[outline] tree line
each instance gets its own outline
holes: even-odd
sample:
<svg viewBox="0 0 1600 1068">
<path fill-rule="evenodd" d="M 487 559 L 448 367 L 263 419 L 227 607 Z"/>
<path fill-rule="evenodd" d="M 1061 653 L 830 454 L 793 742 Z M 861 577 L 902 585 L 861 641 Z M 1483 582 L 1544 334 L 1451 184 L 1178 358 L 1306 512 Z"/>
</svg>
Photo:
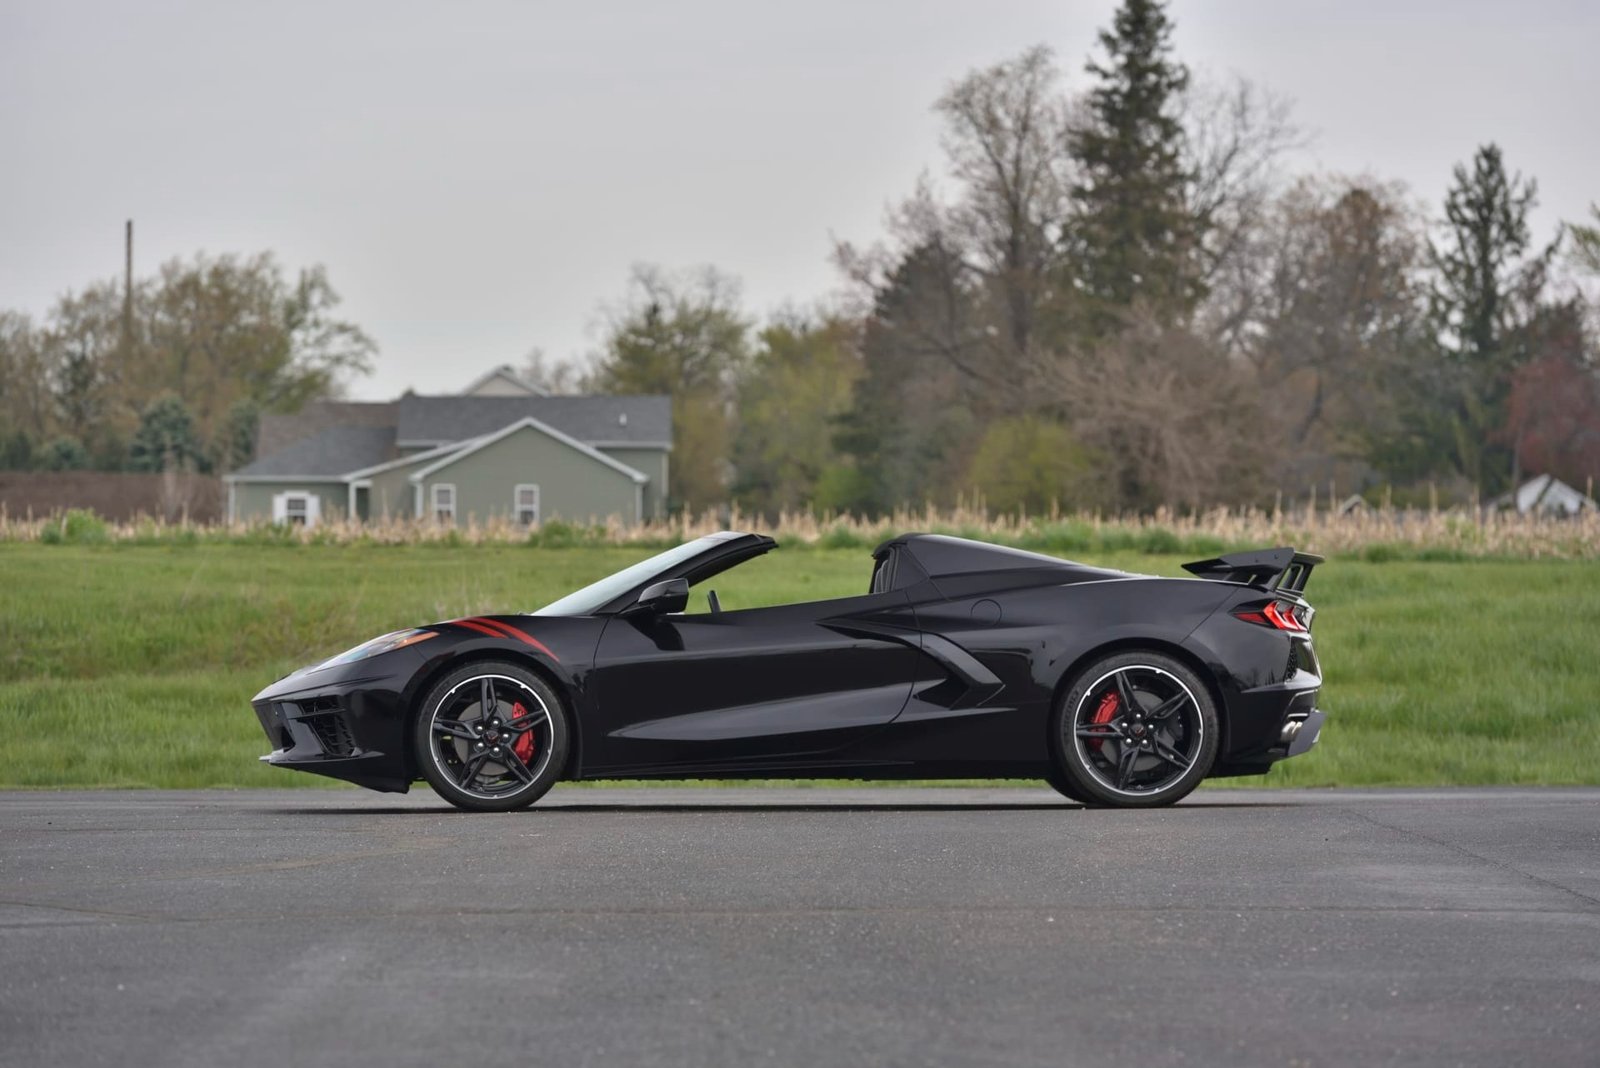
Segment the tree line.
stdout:
<svg viewBox="0 0 1600 1068">
<path fill-rule="evenodd" d="M 253 454 L 257 421 L 262 411 L 293 412 L 310 400 L 335 395 L 345 375 L 369 371 L 376 346 L 358 327 L 335 316 L 339 299 L 321 267 L 288 275 L 269 253 L 248 257 L 203 255 L 164 264 L 153 278 L 98 283 L 61 298 L 41 323 L 20 313 L 0 311 L 0 469 L 225 472 L 248 461 Z"/>
<path fill-rule="evenodd" d="M 1330 485 L 1400 498 L 1428 493 L 1488 498 L 1530 473 L 1548 471 L 1580 486 L 1600 472 L 1600 405 L 1595 316 L 1579 280 L 1600 276 L 1600 226 L 1572 225 L 1543 242 L 1530 229 L 1538 189 L 1487 143 L 1458 168 L 1439 208 L 1418 205 L 1401 185 L 1368 175 L 1285 175 L 1283 161 L 1300 140 L 1284 104 L 1249 83 L 1198 80 L 1175 55 L 1172 20 L 1155 0 L 1124 0 L 1086 66 L 1087 86 L 1072 92 L 1046 47 L 962 77 L 934 104 L 944 125 L 942 173 L 921 183 L 892 211 L 889 239 L 866 249 L 843 244 L 836 253 L 854 299 L 813 315 L 784 315 L 759 330 L 739 314 L 730 281 L 712 273 L 679 278 L 644 269 L 585 383 L 588 388 L 670 390 L 676 399 L 675 480 L 693 505 L 731 499 L 763 513 L 806 507 L 863 512 L 981 500 L 991 508 L 1139 510 L 1258 502 Z"/>
<path fill-rule="evenodd" d="M 1044 46 L 959 78 L 933 105 L 943 124 L 943 160 L 893 207 L 884 240 L 835 250 L 846 295 L 760 322 L 741 309 L 737 281 L 719 272 L 636 268 L 624 300 L 607 313 L 601 350 L 576 363 L 531 356 L 524 372 L 554 392 L 671 393 L 674 413 L 673 495 L 675 506 L 882 513 L 900 507 L 983 501 L 991 508 L 1140 510 L 1259 502 L 1333 484 L 1343 492 L 1490 497 L 1532 472 L 1549 472 L 1580 486 L 1600 472 L 1600 322 L 1586 292 L 1600 276 L 1600 211 L 1543 239 L 1531 231 L 1538 189 L 1487 142 L 1456 168 L 1442 205 L 1420 205 L 1402 185 L 1375 176 L 1285 173 L 1300 138 L 1285 104 L 1247 81 L 1197 77 L 1176 54 L 1173 21 L 1157 0 L 1124 0 L 1077 78 L 1067 78 Z M 0 464 L 158 466 L 173 460 L 222 471 L 246 457 L 254 412 L 291 409 L 370 365 L 374 347 L 359 329 L 332 316 L 337 299 L 320 270 L 289 280 L 269 257 L 171 263 L 124 301 L 109 283 L 63 299 L 39 327 L 16 315 L 0 316 Z"/>
</svg>

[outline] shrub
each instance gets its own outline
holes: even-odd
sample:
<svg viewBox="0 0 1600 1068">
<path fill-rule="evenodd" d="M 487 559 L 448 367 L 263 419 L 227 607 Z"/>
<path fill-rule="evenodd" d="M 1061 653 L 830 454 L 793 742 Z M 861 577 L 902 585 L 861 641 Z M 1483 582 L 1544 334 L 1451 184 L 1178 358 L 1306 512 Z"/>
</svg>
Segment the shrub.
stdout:
<svg viewBox="0 0 1600 1068">
<path fill-rule="evenodd" d="M 1139 548 L 1147 554 L 1176 554 L 1184 551 L 1185 545 L 1174 532 L 1161 527 L 1154 527 L 1145 531 L 1139 539 Z"/>
<path fill-rule="evenodd" d="M 535 547 L 553 549 L 559 549 L 575 547 L 582 542 L 579 533 L 572 525 L 560 520 L 549 520 L 530 533 L 528 539 L 529 544 Z"/>
<path fill-rule="evenodd" d="M 1103 465 L 1095 454 L 1080 444 L 1064 425 L 1034 415 L 998 420 L 986 432 L 966 472 L 970 483 L 981 491 L 990 508 L 1001 513 L 1025 511 L 1036 515 L 1063 504 L 1078 507 L 1100 503 L 1104 492 L 1100 475 Z"/>
<path fill-rule="evenodd" d="M 81 509 L 72 509 L 63 514 L 58 520 L 48 521 L 39 539 L 47 544 L 69 544 L 73 545 L 102 544 L 109 541 L 109 528 L 105 521 L 92 511 Z"/>
<path fill-rule="evenodd" d="M 830 528 L 819 537 L 816 542 L 816 546 L 827 549 L 855 549 L 867 547 L 867 540 L 847 525 L 840 523 Z"/>
<path fill-rule="evenodd" d="M 1021 547 L 1060 554 L 1080 553 L 1091 550 L 1095 545 L 1094 531 L 1088 524 L 1077 521 L 1068 521 L 1037 525 L 1020 539 Z"/>
</svg>

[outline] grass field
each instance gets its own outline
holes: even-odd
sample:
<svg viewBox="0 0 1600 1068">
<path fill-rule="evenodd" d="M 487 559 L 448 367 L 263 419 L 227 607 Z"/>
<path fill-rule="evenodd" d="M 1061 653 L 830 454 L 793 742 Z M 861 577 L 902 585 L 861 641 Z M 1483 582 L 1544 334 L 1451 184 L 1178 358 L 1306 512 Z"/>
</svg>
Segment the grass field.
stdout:
<svg viewBox="0 0 1600 1068">
<path fill-rule="evenodd" d="M 264 767 L 255 758 L 267 748 L 246 702 L 259 688 L 289 670 L 389 629 L 466 614 L 529 609 L 650 553 L 630 547 L 536 548 L 521 546 L 228 544 L 87 546 L 0 542 L 0 786 L 311 786 L 323 780 Z M 1253 781 L 1265 785 L 1600 783 L 1600 564 L 1585 560 L 1420 562 L 1337 559 L 1316 572 L 1307 593 L 1319 610 L 1316 639 L 1328 676 L 1322 699 L 1331 717 L 1318 749 Z M 718 579 L 719 594 L 728 608 L 848 595 L 865 589 L 871 565 L 866 550 L 794 547 Z M 1081 554 L 1087 562 L 1158 574 L 1179 574 L 1184 556 L 1125 553 Z"/>
</svg>

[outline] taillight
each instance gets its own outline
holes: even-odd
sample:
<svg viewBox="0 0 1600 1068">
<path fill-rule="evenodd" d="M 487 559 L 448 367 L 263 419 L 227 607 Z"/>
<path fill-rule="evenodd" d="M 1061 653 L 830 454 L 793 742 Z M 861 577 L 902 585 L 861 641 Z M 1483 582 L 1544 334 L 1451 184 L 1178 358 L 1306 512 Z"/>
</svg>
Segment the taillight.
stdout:
<svg viewBox="0 0 1600 1068">
<path fill-rule="evenodd" d="M 1240 609 L 1234 613 L 1235 617 L 1243 621 L 1264 626 L 1268 626 L 1285 631 L 1301 633 L 1308 631 L 1309 621 L 1309 610 L 1302 606 L 1278 599 L 1255 607 Z"/>
</svg>

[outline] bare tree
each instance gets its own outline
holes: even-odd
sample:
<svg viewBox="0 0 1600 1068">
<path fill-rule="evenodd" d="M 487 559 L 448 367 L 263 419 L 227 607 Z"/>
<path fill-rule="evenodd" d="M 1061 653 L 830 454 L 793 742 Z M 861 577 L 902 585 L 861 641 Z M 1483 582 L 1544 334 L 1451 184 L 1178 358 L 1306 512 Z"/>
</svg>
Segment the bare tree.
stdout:
<svg viewBox="0 0 1600 1068">
<path fill-rule="evenodd" d="M 1055 389 L 1076 439 L 1100 456 L 1117 507 L 1143 509 L 1161 505 L 1193 507 L 1254 499 L 1262 485 L 1263 457 L 1259 434 L 1259 415 L 1264 399 L 1252 376 L 1207 339 L 1183 327 L 1165 323 L 1162 316 L 1137 309 L 1129 316 L 1125 329 L 1069 361 L 1059 362 Z"/>
<path fill-rule="evenodd" d="M 970 74 L 952 86 L 935 106 L 947 123 L 943 140 L 951 176 L 961 184 L 962 197 L 949 214 L 949 224 L 966 253 L 966 262 L 989 295 L 993 316 L 1012 361 L 1028 362 L 1037 345 L 1039 305 L 1060 282 L 1061 234 L 1069 209 L 1071 162 L 1063 150 L 1068 130 L 1068 108 L 1060 92 L 1058 72 L 1049 49 L 1037 46 L 1015 59 Z"/>
<path fill-rule="evenodd" d="M 584 361 L 574 359 L 564 360 L 550 357 L 542 348 L 534 347 L 529 350 L 517 372 L 522 380 L 549 395 L 574 395 L 585 391 L 588 376 L 594 372 Z"/>
<path fill-rule="evenodd" d="M 1424 220 L 1399 186 L 1364 178 L 1303 179 L 1274 205 L 1263 228 L 1260 287 L 1251 319 L 1254 328 L 1244 352 L 1275 401 L 1272 411 L 1282 425 L 1281 477 L 1297 483 L 1356 473 L 1350 465 L 1366 451 L 1373 434 L 1397 418 L 1395 384 L 1411 371 L 1422 336 L 1425 299 L 1421 270 L 1424 258 Z"/>
<path fill-rule="evenodd" d="M 1281 185 L 1283 156 L 1306 142 L 1292 120 L 1289 102 L 1237 76 L 1228 83 L 1206 77 L 1193 79 L 1181 101 L 1189 186 L 1186 192 L 1188 210 L 1197 223 L 1199 271 L 1208 295 L 1195 319 L 1201 330 L 1238 353 L 1253 317 L 1258 314 L 1257 299 L 1262 291 L 1268 254 L 1261 246 L 1268 215 Z"/>
<path fill-rule="evenodd" d="M 908 277 L 915 277 L 918 292 L 897 298 L 896 336 L 904 343 L 944 359 L 964 377 L 984 404 L 1001 411 L 1026 407 L 1056 354 L 1051 338 L 1059 326 L 1061 304 L 1071 293 L 1061 238 L 1068 214 L 1072 164 L 1064 149 L 1070 111 L 1050 49 L 1038 46 L 1011 60 L 972 72 L 952 85 L 934 106 L 944 121 L 943 145 L 954 196 L 947 204 L 927 178 L 889 216 L 893 247 L 862 250 L 841 243 L 835 257 L 864 294 L 904 289 Z M 917 268 L 909 275 L 895 273 L 915 258 Z"/>
</svg>

